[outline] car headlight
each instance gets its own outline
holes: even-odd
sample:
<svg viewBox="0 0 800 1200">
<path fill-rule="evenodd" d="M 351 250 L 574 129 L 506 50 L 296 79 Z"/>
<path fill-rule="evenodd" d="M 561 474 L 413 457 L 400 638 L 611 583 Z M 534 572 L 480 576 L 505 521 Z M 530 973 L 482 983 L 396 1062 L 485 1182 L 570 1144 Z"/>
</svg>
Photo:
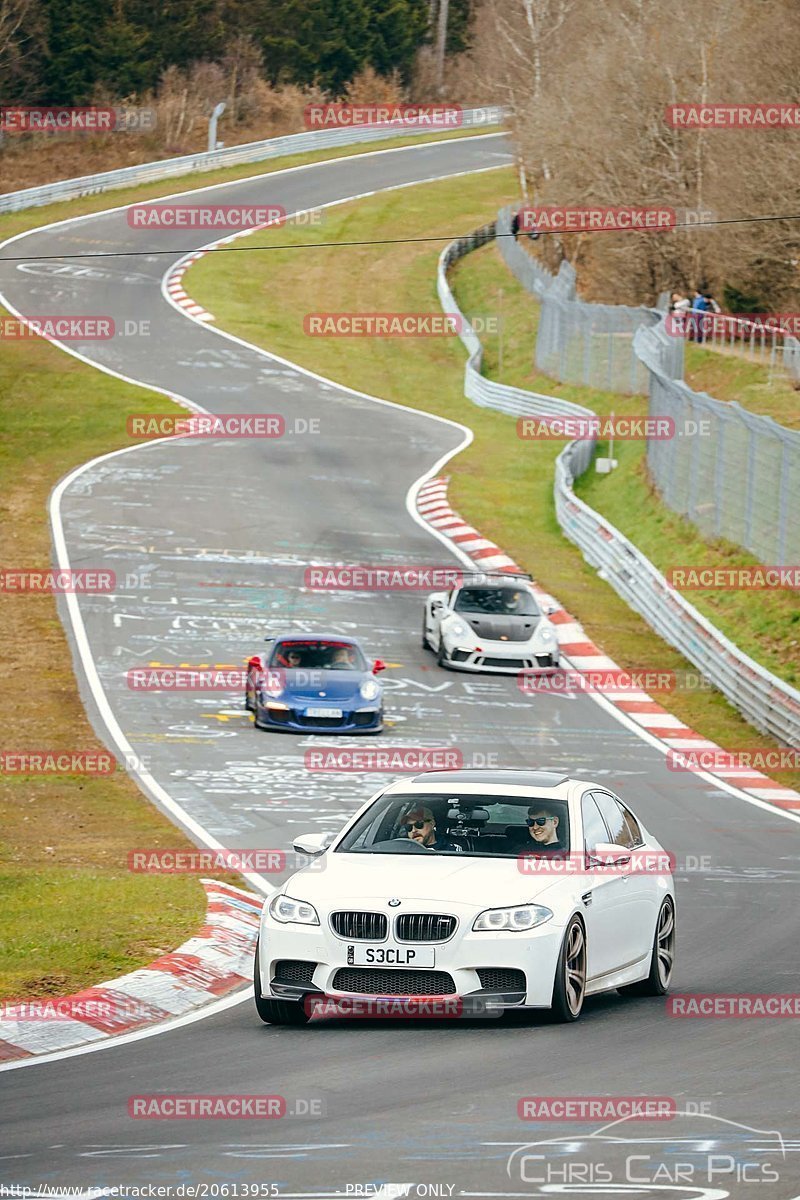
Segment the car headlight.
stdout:
<svg viewBox="0 0 800 1200">
<path fill-rule="evenodd" d="M 469 628 L 463 621 L 456 619 L 448 623 L 447 632 L 456 638 L 464 638 L 468 636 L 470 632 Z"/>
<path fill-rule="evenodd" d="M 553 915 L 552 911 L 545 907 L 531 904 L 522 906 L 486 910 L 478 915 L 473 924 L 473 931 L 522 931 L 531 929 L 549 920 Z"/>
<path fill-rule="evenodd" d="M 362 698 L 368 701 L 375 700 L 380 693 L 380 688 L 377 682 L 372 679 L 368 679 L 361 683 L 359 691 Z"/>
<path fill-rule="evenodd" d="M 550 625 L 543 625 L 538 632 L 542 641 L 547 642 L 551 641 L 553 638 L 553 631 Z"/>
<path fill-rule="evenodd" d="M 315 908 L 309 903 L 294 899 L 284 894 L 277 894 L 269 904 L 269 914 L 276 920 L 282 923 L 296 923 L 312 925 L 319 925 L 319 919 Z"/>
</svg>

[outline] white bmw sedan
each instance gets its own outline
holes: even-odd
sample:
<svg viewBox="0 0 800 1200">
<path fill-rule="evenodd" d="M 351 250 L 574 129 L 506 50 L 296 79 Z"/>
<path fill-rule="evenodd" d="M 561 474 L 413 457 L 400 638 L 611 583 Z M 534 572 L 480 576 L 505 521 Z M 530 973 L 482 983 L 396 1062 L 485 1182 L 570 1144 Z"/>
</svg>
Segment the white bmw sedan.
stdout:
<svg viewBox="0 0 800 1200">
<path fill-rule="evenodd" d="M 639 995 L 664 995 L 669 987 L 675 952 L 675 896 L 668 855 L 623 802 L 603 784 L 573 779 L 556 772 L 512 769 L 433 772 L 395 782 L 365 804 L 332 841 L 320 833 L 296 839 L 295 850 L 319 856 L 287 880 L 263 907 L 254 973 L 256 1009 L 266 1023 L 303 1024 L 321 999 L 451 998 L 463 1004 L 463 1014 L 517 1008 L 548 1009 L 559 1022 L 578 1019 L 586 996 L 615 989 Z"/>
</svg>

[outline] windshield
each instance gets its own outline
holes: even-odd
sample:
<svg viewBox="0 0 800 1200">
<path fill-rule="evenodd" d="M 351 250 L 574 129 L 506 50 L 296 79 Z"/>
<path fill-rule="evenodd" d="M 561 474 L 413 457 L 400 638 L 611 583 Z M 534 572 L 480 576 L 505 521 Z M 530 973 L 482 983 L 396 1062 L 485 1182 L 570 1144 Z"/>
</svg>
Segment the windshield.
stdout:
<svg viewBox="0 0 800 1200">
<path fill-rule="evenodd" d="M 378 797 L 336 848 L 336 852 L 385 853 L 406 853 L 408 840 L 416 840 L 420 847 L 442 853 L 495 857 L 512 857 L 530 853 L 544 855 L 569 851 L 569 824 L 567 802 L 530 796 L 470 795 L 396 793 Z"/>
<path fill-rule="evenodd" d="M 539 612 L 532 594 L 528 590 L 504 586 L 497 587 L 469 587 L 461 588 L 456 598 L 454 610 L 458 612 L 505 615 L 538 616 Z"/>
<path fill-rule="evenodd" d="M 275 645 L 268 666 L 274 668 L 313 670 L 328 670 L 365 672 L 369 669 L 364 656 L 358 646 L 347 642 L 331 640 L 307 640 L 294 638 L 282 640 Z"/>
</svg>

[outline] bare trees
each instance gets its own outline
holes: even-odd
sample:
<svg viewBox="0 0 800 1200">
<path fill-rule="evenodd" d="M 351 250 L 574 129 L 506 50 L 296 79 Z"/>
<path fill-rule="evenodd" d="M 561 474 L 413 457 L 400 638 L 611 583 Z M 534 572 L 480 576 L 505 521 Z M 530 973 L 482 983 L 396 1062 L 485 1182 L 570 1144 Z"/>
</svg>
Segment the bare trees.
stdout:
<svg viewBox="0 0 800 1200">
<path fill-rule="evenodd" d="M 30 60 L 41 53 L 41 15 L 37 10 L 35 0 L 0 0 L 0 79 L 4 90 L 24 77 Z M 5 100 L 0 94 L 0 103 Z"/>
<path fill-rule="evenodd" d="M 676 102 L 794 100 L 800 98 L 800 26 L 797 0 L 704 0 L 698 5 L 666 5 L 657 0 L 484 0 L 475 60 L 478 73 L 494 78 L 498 98 L 512 107 L 515 136 L 535 204 L 674 207 L 679 221 L 697 219 L 728 221 L 747 216 L 798 212 L 800 130 L 673 130 L 665 119 L 666 105 Z M 565 253 L 575 262 L 592 299 L 652 301 L 661 289 L 708 280 L 721 294 L 724 284 L 775 308 L 799 296 L 796 260 L 800 257 L 800 222 L 724 224 L 656 234 L 572 234 L 544 249 L 551 260 Z"/>
</svg>

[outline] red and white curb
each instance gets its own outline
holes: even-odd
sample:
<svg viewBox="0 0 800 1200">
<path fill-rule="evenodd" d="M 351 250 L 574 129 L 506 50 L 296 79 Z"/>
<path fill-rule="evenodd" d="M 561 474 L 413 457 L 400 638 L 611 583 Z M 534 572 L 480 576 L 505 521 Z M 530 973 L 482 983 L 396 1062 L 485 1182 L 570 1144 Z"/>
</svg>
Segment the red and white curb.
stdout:
<svg viewBox="0 0 800 1200">
<path fill-rule="evenodd" d="M 515 572 L 521 572 L 521 568 L 511 558 L 462 519 L 451 509 L 447 500 L 448 479 L 432 479 L 421 486 L 416 497 L 417 511 L 426 522 L 465 552 L 481 569 Z"/>
<path fill-rule="evenodd" d="M 180 261 L 168 274 L 165 283 L 167 293 L 173 302 L 200 321 L 211 321 L 215 319 L 213 315 L 191 299 L 182 286 L 182 278 L 185 272 L 198 258 L 202 257 L 202 253 L 195 253 Z"/>
<path fill-rule="evenodd" d="M 454 512 L 447 501 L 448 478 L 435 478 L 422 485 L 416 496 L 417 511 L 423 520 L 469 555 L 478 569 L 520 572 L 521 568 L 497 546 L 484 538 Z M 643 691 L 627 689 L 623 691 L 603 691 L 603 697 L 652 736 L 676 753 L 694 751 L 725 753 L 717 744 L 691 729 Z M 591 641 L 581 625 L 555 599 L 534 583 L 533 587 L 543 602 L 554 607 L 548 618 L 556 627 L 560 649 L 577 671 L 621 671 L 618 665 Z M 686 767 L 693 773 L 716 776 L 750 796 L 788 810 L 800 813 L 800 794 L 777 783 L 757 770 L 743 774 L 741 770 L 714 769 Z"/>
<path fill-rule="evenodd" d="M 226 237 L 221 238 L 179 260 L 167 274 L 164 280 L 164 286 L 167 295 L 173 303 L 201 322 L 215 321 L 215 316 L 192 299 L 185 290 L 182 284 L 182 279 L 186 271 L 197 261 L 213 250 L 230 244 L 240 238 L 265 229 L 272 228 L 283 223 L 279 221 L 269 221 L 261 224 L 254 225 L 238 230 Z"/>
<path fill-rule="evenodd" d="M 171 953 L 134 972 L 91 987 L 64 998 L 47 997 L 35 1000 L 0 1002 L 0 1062 L 33 1057 L 91 1043 L 169 1020 L 219 999 L 251 979 L 263 898 L 230 885 L 203 879 L 207 900 L 207 919 L 198 933 Z"/>
</svg>

